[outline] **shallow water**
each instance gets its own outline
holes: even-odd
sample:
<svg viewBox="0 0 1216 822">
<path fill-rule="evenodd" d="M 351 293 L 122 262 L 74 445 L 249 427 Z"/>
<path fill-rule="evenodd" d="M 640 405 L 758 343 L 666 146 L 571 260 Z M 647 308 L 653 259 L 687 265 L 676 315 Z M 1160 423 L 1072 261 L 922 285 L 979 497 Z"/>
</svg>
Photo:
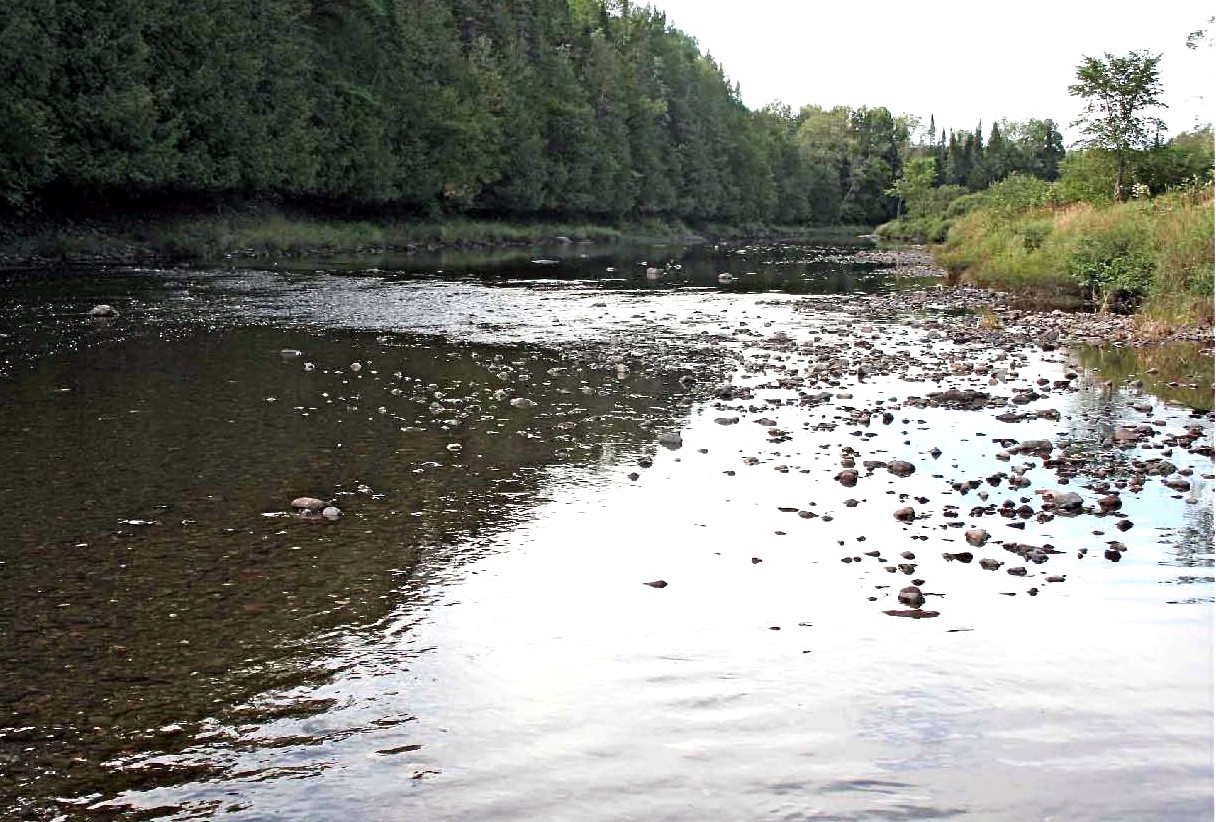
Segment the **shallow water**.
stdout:
<svg viewBox="0 0 1216 822">
<path fill-rule="evenodd" d="M 892 291 L 909 283 L 853 246 L 627 249 L 608 255 L 578 246 L 534 250 L 516 257 L 307 261 L 261 269 L 33 273 L 0 279 L 2 494 L 9 534 L 1 543 L 0 809 L 13 818 L 566 819 L 1203 819 L 1212 817 L 1212 476 L 1211 441 L 1211 361 L 1180 349 L 1137 360 L 1124 350 L 1002 351 L 925 326 L 870 322 L 815 294 Z M 1001 517 L 1004 499 L 1041 511 L 1038 489 L 1077 490 L 1092 507 L 1095 481 L 1123 482 L 1161 455 L 1189 474 L 1185 493 L 1150 475 L 1140 491 L 1123 490 L 1120 516 Z M 954 411 L 918 401 L 951 385 L 1002 395 L 1077 373 L 1026 405 Z M 1028 454 L 1000 460 L 1005 443 L 1048 437 L 1073 463 L 1055 470 Z M 936 618 L 894 619 L 895 593 L 916 577 Z M 289 509 L 301 494 L 335 501 L 345 514 L 336 522 L 302 520 Z M 1061 550 L 1037 566 L 1004 549 L 1015 542 Z M 1005 563 L 995 573 L 941 556 L 964 549 Z M 1113 438 L 1120 425 L 1148 423 L 1153 433 L 1122 447 Z M 857 486 L 836 483 L 845 447 L 856 451 Z M 899 458 L 916 466 L 904 479 L 862 462 Z M 81 319 L 99 301 L 121 310 L 109 323 Z M 1061 413 L 1014 423 L 995 419 L 1009 409 Z M 969 549 L 962 532 L 975 525 L 993 534 L 987 546 Z M 751 394 L 722 400 L 711 389 L 727 380 Z M 961 493 L 950 483 L 993 476 L 1007 474 Z M 1024 467 L 1029 485 L 1011 489 L 1007 476 Z M 919 515 L 905 524 L 891 514 L 907 504 Z M 660 446 L 658 435 L 676 430 L 682 446 Z"/>
</svg>

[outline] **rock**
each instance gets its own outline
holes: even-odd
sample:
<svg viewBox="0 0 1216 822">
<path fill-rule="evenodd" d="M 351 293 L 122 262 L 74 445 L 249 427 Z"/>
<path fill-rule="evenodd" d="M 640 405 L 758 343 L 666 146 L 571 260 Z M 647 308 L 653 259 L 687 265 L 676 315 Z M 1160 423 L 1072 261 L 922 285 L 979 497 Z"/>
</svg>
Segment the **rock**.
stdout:
<svg viewBox="0 0 1216 822">
<path fill-rule="evenodd" d="M 291 504 L 293 508 L 302 509 L 314 512 L 318 512 L 325 508 L 326 504 L 320 499 L 309 497 L 300 497 L 293 500 Z"/>
<path fill-rule="evenodd" d="M 714 420 L 718 425 L 731 425 L 736 424 L 740 421 L 740 417 L 736 416 L 728 416 L 726 417 L 719 417 Z"/>
<path fill-rule="evenodd" d="M 985 558 L 980 560 L 979 564 L 984 570 L 994 571 L 999 569 L 1004 563 L 995 559 Z"/>
<path fill-rule="evenodd" d="M 654 580 L 656 581 L 645 582 L 644 584 L 653 588 L 657 588 L 659 589 L 667 587 L 668 583 L 664 580 Z"/>
<path fill-rule="evenodd" d="M 916 517 L 916 513 L 914 509 L 910 507 L 903 507 L 895 511 L 893 515 L 896 519 L 902 522 L 912 522 Z"/>
<path fill-rule="evenodd" d="M 891 460 L 886 466 L 888 471 L 892 474 L 898 477 L 906 477 L 915 472 L 915 466 L 908 462 L 901 460 Z"/>
<path fill-rule="evenodd" d="M 857 471 L 852 469 L 846 469 L 837 474 L 835 478 L 836 480 L 846 487 L 852 487 L 856 485 L 859 476 Z"/>
<path fill-rule="evenodd" d="M 1020 566 L 1018 567 L 1014 567 L 1007 569 L 1007 573 L 1011 575 L 1018 576 L 1026 576 L 1028 572 L 1026 568 Z"/>
<path fill-rule="evenodd" d="M 300 350 L 287 348 L 280 351 L 280 356 L 284 359 L 293 359 L 302 356 L 302 352 Z"/>
<path fill-rule="evenodd" d="M 113 318 L 118 316 L 118 311 L 108 304 L 100 304 L 95 306 L 88 312 L 88 316 L 92 318 Z"/>
<path fill-rule="evenodd" d="M 682 437 L 680 432 L 664 432 L 659 434 L 658 439 L 659 444 L 671 449 L 675 449 L 680 448 L 683 444 Z"/>
<path fill-rule="evenodd" d="M 1122 505 L 1122 501 L 1120 497 L 1112 494 L 1100 497 L 1097 501 L 1099 507 L 1102 511 L 1107 512 L 1118 510 Z"/>
<path fill-rule="evenodd" d="M 909 551 L 903 551 L 900 556 L 904 559 L 910 561 L 915 560 L 916 556 L 913 552 Z"/>
<path fill-rule="evenodd" d="M 920 588 L 913 586 L 909 586 L 900 590 L 898 594 L 898 600 L 901 604 L 906 605 L 910 608 L 919 608 L 925 603 L 925 598 Z"/>
<path fill-rule="evenodd" d="M 1045 507 L 1049 507 L 1060 512 L 1080 511 L 1085 503 L 1083 499 L 1077 492 L 1067 491 L 1047 490 L 1040 492 Z"/>
<path fill-rule="evenodd" d="M 885 610 L 884 614 L 897 617 L 901 617 L 917 619 L 926 618 L 932 618 L 940 616 L 940 612 L 923 610 L 918 608 L 907 610 Z"/>
<path fill-rule="evenodd" d="M 326 506 L 321 511 L 321 516 L 329 520 L 334 521 L 342 517 L 342 510 L 335 506 Z"/>
<path fill-rule="evenodd" d="M 530 399 L 522 397 L 510 399 L 509 404 L 518 409 L 529 409 L 537 407 L 538 403 Z"/>
<path fill-rule="evenodd" d="M 915 573 L 917 565 L 910 563 L 902 563 L 897 566 L 899 571 L 909 576 Z"/>
<path fill-rule="evenodd" d="M 937 459 L 941 456 L 943 452 L 937 447 L 934 447 L 927 452 L 933 459 Z"/>
<path fill-rule="evenodd" d="M 1123 519 L 1118 522 L 1115 527 L 1119 530 L 1124 532 L 1131 529 L 1134 525 L 1131 521 L 1127 519 Z"/>
<path fill-rule="evenodd" d="M 1054 575 L 1046 577 L 1045 581 L 1049 583 L 1059 583 L 1065 581 L 1065 576 L 1061 575 Z"/>
<path fill-rule="evenodd" d="M 952 388 L 943 392 L 929 393 L 928 398 L 928 404 L 935 406 L 965 410 L 979 410 L 986 406 L 991 397 L 988 393 L 969 389 L 963 390 Z"/>
<path fill-rule="evenodd" d="M 1191 484 L 1187 479 L 1180 477 L 1171 477 L 1163 480 L 1163 484 L 1170 489 L 1182 492 L 1190 491 Z"/>
<path fill-rule="evenodd" d="M 981 547 L 986 544 L 991 535 L 986 530 L 978 528 L 973 528 L 966 531 L 964 535 L 967 543 L 975 547 Z"/>
<path fill-rule="evenodd" d="M 970 563 L 973 559 L 973 554 L 970 552 L 961 552 L 957 553 L 944 553 L 942 557 L 948 561 L 957 561 L 965 563 Z"/>
<path fill-rule="evenodd" d="M 1041 439 L 1043 440 L 1027 440 L 1006 449 L 1010 454 L 1037 453 L 1050 453 L 1054 448 L 1053 443 L 1049 440 Z"/>
</svg>

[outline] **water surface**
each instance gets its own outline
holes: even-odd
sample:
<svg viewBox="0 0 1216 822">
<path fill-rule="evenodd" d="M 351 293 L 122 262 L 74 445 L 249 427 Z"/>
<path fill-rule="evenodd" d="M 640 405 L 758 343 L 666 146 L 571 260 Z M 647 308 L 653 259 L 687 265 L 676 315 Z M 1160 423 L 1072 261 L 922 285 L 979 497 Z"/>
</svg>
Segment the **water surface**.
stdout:
<svg viewBox="0 0 1216 822">
<path fill-rule="evenodd" d="M 0 808 L 13 818 L 452 819 L 1203 819 L 1212 817 L 1212 555 L 1210 364 L 1198 351 L 1003 350 L 917 325 L 878 323 L 843 312 L 831 294 L 886 293 L 917 283 L 867 256 L 864 245 L 601 249 L 578 246 L 529 250 L 516 256 L 314 261 L 209 269 L 32 272 L 2 280 L 1 485 L 8 528 L 1 552 Z M 1102 483 L 1124 483 L 1120 516 L 1001 517 L 1004 499 L 1041 511 L 1038 489 L 1076 489 L 1094 507 Z M 964 411 L 922 404 L 931 392 L 959 386 L 1006 397 L 1036 385 L 1042 396 L 1026 404 Z M 1070 478 L 1027 454 L 1001 459 L 1007 443 L 1048 437 L 1077 465 Z M 895 593 L 916 577 L 938 618 L 894 619 Z M 345 514 L 336 522 L 301 519 L 289 504 L 303 494 L 335 502 Z M 1186 492 L 1149 473 L 1138 492 L 1125 487 L 1156 456 L 1185 471 Z M 1006 563 L 996 573 L 941 557 L 965 549 Z M 1003 546 L 1050 545 L 1061 552 L 1034 566 Z M 917 468 L 907 479 L 862 464 L 899 458 Z M 968 549 L 962 531 L 975 525 L 993 533 L 988 546 Z M 111 323 L 81 317 L 97 301 L 120 308 Z M 852 488 L 833 480 L 853 453 L 861 477 Z M 995 418 L 1011 410 L 1060 412 L 1014 422 Z M 1145 424 L 1139 443 L 1117 442 L 1115 431 Z M 960 493 L 954 482 L 1006 475 Z M 906 504 L 920 516 L 903 524 L 891 512 Z M 680 447 L 660 445 L 659 434 L 679 431 Z M 715 389 L 727 381 L 743 391 L 723 400 Z M 1032 482 L 1010 487 L 1013 468 Z"/>
</svg>

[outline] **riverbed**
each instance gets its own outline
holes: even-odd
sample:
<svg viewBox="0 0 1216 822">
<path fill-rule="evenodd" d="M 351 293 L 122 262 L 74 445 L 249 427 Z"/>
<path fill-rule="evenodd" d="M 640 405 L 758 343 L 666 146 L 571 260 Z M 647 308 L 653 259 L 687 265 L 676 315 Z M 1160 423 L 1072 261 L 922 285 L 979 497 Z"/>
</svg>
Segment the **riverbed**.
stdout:
<svg viewBox="0 0 1216 822">
<path fill-rule="evenodd" d="M 504 253 L 230 263 L 221 266 L 14 272 L 0 276 L 0 480 L 7 534 L 0 542 L 0 813 L 15 819 L 874 819 L 1212 819 L 1212 360 L 1202 344 L 1135 350 L 1018 333 L 1016 314 L 1001 329 L 951 300 L 927 271 L 858 242 L 610 249 L 568 244 Z M 307 496 L 339 510 L 331 519 L 292 504 Z M 99 303 L 115 307 L 112 319 L 86 316 Z"/>
</svg>

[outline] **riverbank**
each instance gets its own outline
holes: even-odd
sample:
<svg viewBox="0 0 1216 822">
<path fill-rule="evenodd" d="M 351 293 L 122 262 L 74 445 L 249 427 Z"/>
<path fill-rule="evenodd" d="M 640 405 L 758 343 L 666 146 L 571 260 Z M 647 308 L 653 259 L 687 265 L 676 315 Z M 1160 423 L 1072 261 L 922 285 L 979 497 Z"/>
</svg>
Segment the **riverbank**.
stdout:
<svg viewBox="0 0 1216 822">
<path fill-rule="evenodd" d="M 875 231 L 885 239 L 930 241 L 933 256 L 949 273 L 949 281 L 1010 292 L 1041 305 L 1070 308 L 1088 305 L 1117 314 L 1132 314 L 1138 333 L 1154 337 L 1170 336 L 1179 328 L 1208 328 L 1213 323 L 1213 189 L 1209 183 L 1123 203 L 1096 203 L 1063 200 L 1060 191 L 1044 181 L 1017 178 L 993 186 L 988 192 L 960 198 L 940 219 L 945 222 L 927 236 L 917 237 L 923 221 L 905 219 L 881 226 Z"/>
<path fill-rule="evenodd" d="M 1175 342 L 1192 342 L 1210 348 L 1215 338 L 1210 316 L 1206 322 L 1165 323 L 1140 313 L 1131 315 L 1087 310 L 1085 302 L 1075 295 L 1030 288 L 1008 291 L 972 285 L 951 285 L 952 275 L 937 262 L 934 251 L 924 246 L 905 246 L 860 252 L 858 256 L 890 266 L 896 277 L 938 277 L 942 283 L 932 288 L 899 289 L 884 295 L 833 295 L 833 306 L 867 320 L 896 320 L 919 314 L 933 317 L 932 323 L 956 332 L 980 332 L 1019 336 L 1051 347 L 1070 344 L 1116 344 L 1138 347 Z"/>
<path fill-rule="evenodd" d="M 523 246 L 543 244 L 602 244 L 606 243 L 697 244 L 709 241 L 819 236 L 828 237 L 854 237 L 872 230 L 865 226 L 776 226 L 764 224 L 690 226 L 679 220 L 655 218 L 623 221 L 615 224 L 566 221 L 517 221 L 458 217 L 424 220 L 387 217 L 345 218 L 290 212 L 268 207 L 254 207 L 215 214 L 128 215 L 13 221 L 0 226 L 0 268 L 71 264 L 123 264 L 184 261 L 209 262 L 225 259 L 292 258 Z"/>
</svg>

